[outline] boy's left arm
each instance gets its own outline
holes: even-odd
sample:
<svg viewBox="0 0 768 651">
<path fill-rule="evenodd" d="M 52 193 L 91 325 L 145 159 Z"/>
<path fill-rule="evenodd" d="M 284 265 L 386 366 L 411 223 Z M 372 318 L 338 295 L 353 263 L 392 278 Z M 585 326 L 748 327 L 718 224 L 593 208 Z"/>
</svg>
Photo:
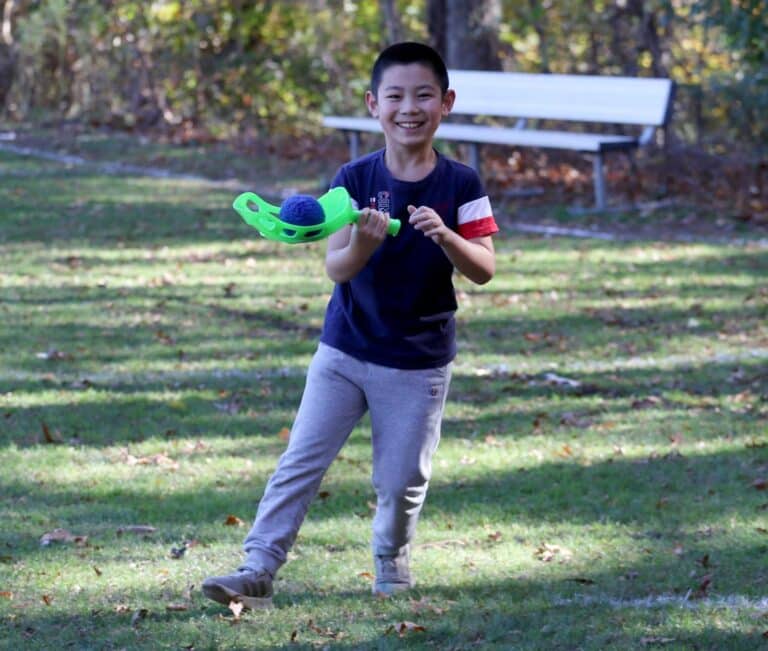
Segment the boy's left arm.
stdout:
<svg viewBox="0 0 768 651">
<path fill-rule="evenodd" d="M 411 205 L 407 207 L 410 214 L 409 221 L 416 229 L 421 231 L 441 247 L 456 269 L 470 280 L 478 284 L 484 284 L 491 280 L 495 272 L 495 254 L 493 242 L 491 236 L 486 236 L 469 239 L 463 237 L 446 226 L 441 217 L 432 209 L 426 206 L 416 207 Z"/>
</svg>

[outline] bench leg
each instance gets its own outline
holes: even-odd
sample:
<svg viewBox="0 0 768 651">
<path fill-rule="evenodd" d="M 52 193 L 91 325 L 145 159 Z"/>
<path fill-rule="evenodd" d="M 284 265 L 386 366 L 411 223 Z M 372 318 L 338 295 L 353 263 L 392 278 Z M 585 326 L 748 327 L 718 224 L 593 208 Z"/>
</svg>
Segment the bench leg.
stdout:
<svg viewBox="0 0 768 651">
<path fill-rule="evenodd" d="M 352 131 L 348 133 L 349 144 L 350 160 L 356 159 L 359 157 L 360 145 L 360 133 Z"/>
<path fill-rule="evenodd" d="M 605 187 L 605 182 L 603 168 L 603 157 L 601 153 L 596 153 L 593 158 L 593 175 L 595 202 L 595 206 L 597 210 L 604 210 L 606 206 Z"/>
<path fill-rule="evenodd" d="M 468 162 L 471 167 L 477 171 L 478 175 L 481 175 L 481 171 L 480 152 L 480 145 L 477 143 L 468 143 L 469 151 L 469 158 Z"/>
</svg>

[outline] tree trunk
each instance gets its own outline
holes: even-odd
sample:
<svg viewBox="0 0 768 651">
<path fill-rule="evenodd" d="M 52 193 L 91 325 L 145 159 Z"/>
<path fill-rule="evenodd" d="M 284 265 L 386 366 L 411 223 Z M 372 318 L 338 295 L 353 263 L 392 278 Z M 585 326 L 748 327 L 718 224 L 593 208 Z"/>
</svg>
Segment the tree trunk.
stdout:
<svg viewBox="0 0 768 651">
<path fill-rule="evenodd" d="M 383 15 L 384 25 L 388 41 L 388 45 L 402 41 L 402 26 L 395 4 L 395 0 L 379 0 L 379 4 Z"/>
<path fill-rule="evenodd" d="M 498 70 L 502 67 L 499 55 L 499 27 L 501 19 L 501 0 L 429 0 L 427 8 L 428 27 L 432 44 L 444 57 L 448 68 L 455 68 L 483 70 Z"/>
<path fill-rule="evenodd" d="M 0 108 L 4 108 L 15 78 L 18 60 L 18 55 L 13 36 L 13 23 L 14 11 L 18 0 L 4 0 L 2 11 L 2 25 L 0 29 Z"/>
</svg>

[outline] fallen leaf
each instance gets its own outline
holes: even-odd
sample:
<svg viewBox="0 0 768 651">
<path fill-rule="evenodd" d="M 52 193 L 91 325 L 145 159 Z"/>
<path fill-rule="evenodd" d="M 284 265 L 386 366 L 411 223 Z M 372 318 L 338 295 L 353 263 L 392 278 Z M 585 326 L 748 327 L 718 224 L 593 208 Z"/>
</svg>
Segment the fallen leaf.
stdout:
<svg viewBox="0 0 768 651">
<path fill-rule="evenodd" d="M 228 515 L 224 523 L 226 527 L 227 526 L 245 526 L 245 522 L 236 516 L 234 515 Z"/>
<path fill-rule="evenodd" d="M 98 567 L 94 566 L 93 565 L 93 569 L 96 575 L 100 577 L 101 575 L 102 577 L 102 572 Z"/>
<path fill-rule="evenodd" d="M 359 577 L 368 579 L 369 580 L 375 580 L 375 576 L 371 573 L 367 571 L 363 571 L 358 574 Z"/>
<path fill-rule="evenodd" d="M 45 605 L 50 606 L 53 600 L 52 596 L 47 595 L 43 595 L 42 594 L 41 599 Z"/>
<path fill-rule="evenodd" d="M 278 433 L 278 438 L 279 438 L 284 441 L 288 441 L 290 437 L 290 429 L 287 427 L 283 427 Z"/>
<path fill-rule="evenodd" d="M 566 580 L 575 582 L 580 584 L 587 585 L 594 585 L 596 582 L 593 580 L 588 578 L 580 577 L 574 577 L 566 579 Z"/>
<path fill-rule="evenodd" d="M 671 444 L 676 446 L 682 444 L 683 440 L 683 436 L 681 432 L 677 432 L 669 436 L 668 438 Z"/>
<path fill-rule="evenodd" d="M 328 627 L 324 628 L 324 629 L 314 624 L 313 620 L 310 619 L 307 624 L 307 627 L 315 633 L 324 637 L 336 639 L 340 639 L 345 636 L 344 632 L 340 631 L 334 631 Z"/>
<path fill-rule="evenodd" d="M 237 601 L 229 601 L 228 607 L 233 614 L 235 619 L 237 620 L 240 618 L 242 611 L 244 607 L 242 603 Z"/>
<path fill-rule="evenodd" d="M 701 578 L 696 590 L 691 593 L 690 596 L 691 599 L 702 599 L 708 596 L 708 590 L 712 582 L 712 575 L 708 574 Z"/>
<path fill-rule="evenodd" d="M 389 631 L 394 630 L 401 638 L 412 632 L 424 632 L 427 630 L 424 626 L 408 621 L 404 621 L 390 626 Z"/>
<path fill-rule="evenodd" d="M 768 487 L 768 479 L 764 478 L 760 478 L 760 479 L 755 480 L 752 484 L 753 487 L 758 490 L 766 490 Z"/>
<path fill-rule="evenodd" d="M 544 543 L 537 548 L 534 555 L 537 559 L 546 562 L 550 562 L 557 557 L 564 563 L 572 558 L 572 552 L 565 548 L 555 545 Z"/>
<path fill-rule="evenodd" d="M 0 598 L 3 598 L 11 600 L 13 599 L 13 592 L 9 591 L 0 591 Z"/>
<path fill-rule="evenodd" d="M 52 433 L 48 425 L 43 421 L 41 421 L 41 426 L 45 440 L 48 444 L 57 444 L 62 443 L 62 438 L 58 430 Z"/>
<path fill-rule="evenodd" d="M 40 538 L 40 546 L 48 546 L 54 543 L 74 543 L 79 546 L 85 546 L 89 537 L 80 535 L 75 535 L 64 529 L 58 528 L 50 532 L 46 533 Z"/>
</svg>

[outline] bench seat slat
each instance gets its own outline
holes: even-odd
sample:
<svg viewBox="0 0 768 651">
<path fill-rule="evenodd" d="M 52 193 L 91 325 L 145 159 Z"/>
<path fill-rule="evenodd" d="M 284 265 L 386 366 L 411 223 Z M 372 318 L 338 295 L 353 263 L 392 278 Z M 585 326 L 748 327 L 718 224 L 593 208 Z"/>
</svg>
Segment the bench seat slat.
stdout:
<svg viewBox="0 0 768 651">
<path fill-rule="evenodd" d="M 458 95 L 452 112 L 458 114 L 483 115 L 519 118 L 544 119 L 660 126 L 666 123 L 668 116 L 668 107 L 674 83 L 668 78 L 641 78 L 606 76 L 514 73 L 486 71 L 449 70 L 450 83 Z"/>
<path fill-rule="evenodd" d="M 478 125 L 442 123 L 435 134 L 437 138 L 447 140 L 516 146 L 536 147 L 598 153 L 609 150 L 635 148 L 638 144 L 637 138 L 630 136 L 546 130 L 537 130 L 506 128 Z M 323 121 L 325 127 L 351 131 L 381 132 L 381 126 L 376 119 L 332 116 L 326 116 Z"/>
</svg>

